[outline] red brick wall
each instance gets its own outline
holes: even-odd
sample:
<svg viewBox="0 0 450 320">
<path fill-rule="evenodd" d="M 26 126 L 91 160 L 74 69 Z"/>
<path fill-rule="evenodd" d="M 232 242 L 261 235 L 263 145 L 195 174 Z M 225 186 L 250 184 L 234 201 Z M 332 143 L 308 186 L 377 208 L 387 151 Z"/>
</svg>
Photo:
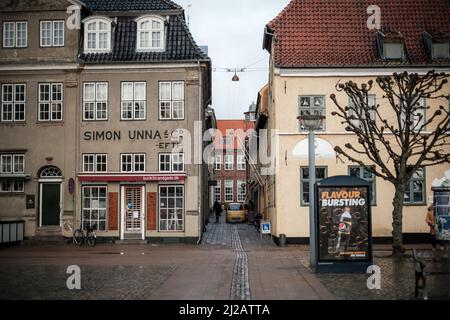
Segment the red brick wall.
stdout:
<svg viewBox="0 0 450 320">
<path fill-rule="evenodd" d="M 146 200 L 147 206 L 147 230 L 157 230 L 157 193 L 155 192 L 148 192 L 147 195 L 147 202 Z"/>
<path fill-rule="evenodd" d="M 108 211 L 108 230 L 112 230 L 113 231 L 118 230 L 118 220 L 119 204 L 119 200 L 118 202 L 119 197 L 118 192 L 109 192 L 108 197 L 108 204 L 109 202 Z"/>
</svg>

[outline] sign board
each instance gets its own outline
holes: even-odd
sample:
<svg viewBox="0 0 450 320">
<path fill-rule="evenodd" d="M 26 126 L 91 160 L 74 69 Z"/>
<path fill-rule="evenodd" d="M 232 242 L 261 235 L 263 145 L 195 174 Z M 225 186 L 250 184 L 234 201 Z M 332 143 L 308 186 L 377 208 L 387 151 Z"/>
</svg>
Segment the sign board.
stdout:
<svg viewBox="0 0 450 320">
<path fill-rule="evenodd" d="M 332 272 L 365 272 L 368 266 L 372 264 L 371 216 L 371 195 L 370 184 L 366 181 L 357 177 L 343 176 L 337 176 L 322 180 L 315 185 L 316 202 L 315 209 L 317 261 L 317 271 Z"/>
<path fill-rule="evenodd" d="M 434 192 L 434 197 L 435 219 L 436 219 L 435 224 L 436 238 L 437 240 L 446 241 L 450 240 L 450 188 L 444 187 L 438 188 L 431 188 Z"/>
<path fill-rule="evenodd" d="M 260 225 L 261 234 L 271 234 L 271 222 L 269 221 L 265 221 L 261 220 Z"/>
<path fill-rule="evenodd" d="M 209 180 L 208 182 L 208 186 L 217 186 L 217 184 L 218 184 L 216 180 Z"/>
<path fill-rule="evenodd" d="M 34 209 L 35 207 L 35 195 L 33 194 L 34 195 L 27 194 L 26 197 L 26 209 Z"/>
</svg>

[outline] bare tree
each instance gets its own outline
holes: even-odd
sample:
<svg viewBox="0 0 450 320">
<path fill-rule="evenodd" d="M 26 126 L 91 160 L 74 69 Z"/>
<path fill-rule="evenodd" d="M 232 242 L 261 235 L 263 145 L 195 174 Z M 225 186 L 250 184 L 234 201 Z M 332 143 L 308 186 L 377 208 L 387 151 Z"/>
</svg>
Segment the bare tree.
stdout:
<svg viewBox="0 0 450 320">
<path fill-rule="evenodd" d="M 335 89 L 339 92 L 345 92 L 350 102 L 348 106 L 340 105 L 334 93 L 330 97 L 339 110 L 331 114 L 340 118 L 342 124 L 346 126 L 345 130 L 354 133 L 357 138 L 358 146 L 347 142 L 343 149 L 339 146 L 335 147 L 338 157 L 342 156 L 350 161 L 365 167 L 375 175 L 393 184 L 395 191 L 393 202 L 393 221 L 392 225 L 393 247 L 393 254 L 398 255 L 404 252 L 403 244 L 402 217 L 403 206 L 406 187 L 417 170 L 421 168 L 450 162 L 450 138 L 448 101 L 445 106 L 440 105 L 432 112 L 429 106 L 421 104 L 421 98 L 449 100 L 448 93 L 444 93 L 442 89 L 448 78 L 447 74 L 430 71 L 423 76 L 416 73 L 395 73 L 391 76 L 381 76 L 376 78 L 376 83 L 383 93 L 382 100 L 388 102 L 381 106 L 370 103 L 369 94 L 374 84 L 372 80 L 359 85 L 352 81 L 337 84 Z M 430 114 L 426 114 L 424 110 L 430 110 Z"/>
</svg>

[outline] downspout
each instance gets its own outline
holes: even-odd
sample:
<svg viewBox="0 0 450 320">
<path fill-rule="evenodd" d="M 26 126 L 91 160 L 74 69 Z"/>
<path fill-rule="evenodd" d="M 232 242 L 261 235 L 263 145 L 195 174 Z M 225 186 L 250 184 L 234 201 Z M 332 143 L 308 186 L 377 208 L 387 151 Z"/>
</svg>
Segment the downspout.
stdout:
<svg viewBox="0 0 450 320">
<path fill-rule="evenodd" d="M 198 177 L 199 175 L 198 182 L 198 237 L 197 246 L 201 242 L 202 236 L 202 218 L 201 214 L 202 202 L 202 181 L 203 177 L 202 172 L 202 155 L 199 160 L 198 169 Z M 200 61 L 197 61 L 198 69 L 199 82 L 198 89 L 198 118 L 200 122 L 201 120 L 202 126 L 203 130 L 203 122 L 202 114 L 203 110 L 202 95 L 202 79 Z M 203 150 L 203 139 L 199 139 L 200 141 L 199 147 L 202 152 Z M 202 135 L 202 129 L 200 133 Z"/>
</svg>

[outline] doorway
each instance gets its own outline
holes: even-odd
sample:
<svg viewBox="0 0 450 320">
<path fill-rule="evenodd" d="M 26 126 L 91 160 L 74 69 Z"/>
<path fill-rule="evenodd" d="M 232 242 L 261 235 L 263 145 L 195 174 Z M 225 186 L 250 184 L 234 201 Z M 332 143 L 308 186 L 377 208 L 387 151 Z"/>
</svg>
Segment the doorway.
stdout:
<svg viewBox="0 0 450 320">
<path fill-rule="evenodd" d="M 122 204 L 121 208 L 122 218 L 122 226 L 121 239 L 145 239 L 145 228 L 144 219 L 145 215 L 144 186 L 122 186 Z"/>
</svg>

